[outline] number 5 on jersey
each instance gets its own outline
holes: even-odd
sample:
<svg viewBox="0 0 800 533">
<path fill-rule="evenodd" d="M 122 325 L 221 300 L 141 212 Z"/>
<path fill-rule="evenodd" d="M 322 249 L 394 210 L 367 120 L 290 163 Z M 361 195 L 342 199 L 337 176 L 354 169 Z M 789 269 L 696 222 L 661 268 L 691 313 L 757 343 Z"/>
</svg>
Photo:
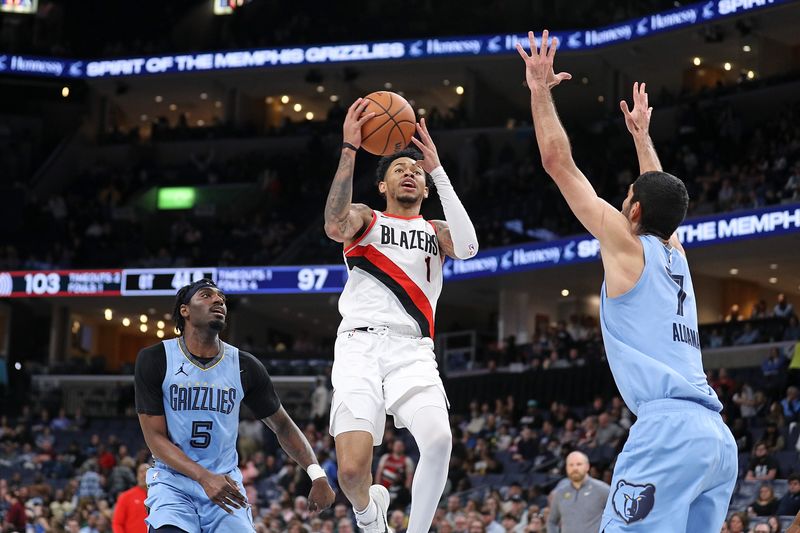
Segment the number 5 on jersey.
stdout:
<svg viewBox="0 0 800 533">
<path fill-rule="evenodd" d="M 213 427 L 213 421 L 193 421 L 192 426 L 192 431 L 190 443 L 193 448 L 207 448 L 211 442 L 211 436 L 210 432 Z"/>
</svg>

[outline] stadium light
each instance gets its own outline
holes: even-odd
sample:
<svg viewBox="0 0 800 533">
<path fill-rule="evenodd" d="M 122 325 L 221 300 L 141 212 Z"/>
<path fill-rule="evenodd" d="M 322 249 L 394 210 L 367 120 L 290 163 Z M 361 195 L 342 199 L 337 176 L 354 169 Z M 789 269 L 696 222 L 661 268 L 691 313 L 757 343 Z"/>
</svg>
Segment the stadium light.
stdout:
<svg viewBox="0 0 800 533">
<path fill-rule="evenodd" d="M 104 311 L 104 316 L 105 320 L 109 321 L 113 319 L 113 313 L 111 309 L 110 308 L 106 308 Z"/>
<path fill-rule="evenodd" d="M 141 324 L 139 328 L 142 333 L 146 333 L 148 330 L 148 328 L 147 324 Z"/>
<path fill-rule="evenodd" d="M 160 319 L 157 323 L 158 330 L 159 329 L 164 329 L 165 325 L 165 322 L 161 320 Z"/>
<path fill-rule="evenodd" d="M 732 64 L 729 62 L 725 62 L 723 66 L 724 70 L 726 71 L 730 71 L 732 68 Z"/>
<path fill-rule="evenodd" d="M 457 86 L 455 90 L 458 95 L 463 95 L 464 93 L 464 87 L 459 85 L 460 86 Z"/>
<path fill-rule="evenodd" d="M 158 330 L 156 333 L 157 337 L 161 339 L 162 338 L 166 335 L 165 334 L 163 330 Z"/>
<path fill-rule="evenodd" d="M 147 315 L 143 314 L 139 317 L 141 323 L 147 323 L 148 319 Z"/>
<path fill-rule="evenodd" d="M 692 63 L 696 66 L 700 66 L 701 64 L 701 58 L 699 57 L 694 57 Z"/>
<path fill-rule="evenodd" d="M 63 86 L 61 92 L 62 97 L 66 98 L 69 96 L 70 92 L 70 90 L 68 86 Z"/>
<path fill-rule="evenodd" d="M 314 117 L 314 113 L 310 111 L 306 113 L 305 118 L 310 121 L 311 119 L 312 121 Z"/>
<path fill-rule="evenodd" d="M 755 78 L 755 72 L 751 70 L 750 69 L 747 73 L 747 79 L 751 80 Z"/>
<path fill-rule="evenodd" d="M 282 95 L 280 101 L 281 99 L 281 103 L 285 104 L 289 103 L 290 99 L 291 98 L 287 95 Z"/>
<path fill-rule="evenodd" d="M 122 319 L 122 325 L 125 327 L 129 327 L 131 323 L 130 319 L 126 317 Z"/>
<path fill-rule="evenodd" d="M 731 268 L 729 272 L 732 275 L 738 275 L 739 271 L 737 268 Z"/>
<path fill-rule="evenodd" d="M 564 289 L 561 291 L 561 295 L 564 297 L 565 297 L 569 296 L 570 292 L 568 289 Z"/>
<path fill-rule="evenodd" d="M 779 280 L 775 277 L 770 277 L 769 279 L 769 283 L 772 284 L 776 284 L 778 281 Z"/>
<path fill-rule="evenodd" d="M 749 45 L 744 45 L 742 49 L 744 53 L 745 52 L 750 52 L 751 50 L 751 46 Z"/>
<path fill-rule="evenodd" d="M 159 210 L 191 209 L 195 205 L 196 197 L 196 189 L 193 187 L 163 187 L 158 189 L 157 206 Z"/>
<path fill-rule="evenodd" d="M 294 104 L 293 108 L 295 112 L 299 112 L 302 111 L 302 105 L 299 103 L 295 103 L 297 104 Z"/>
</svg>

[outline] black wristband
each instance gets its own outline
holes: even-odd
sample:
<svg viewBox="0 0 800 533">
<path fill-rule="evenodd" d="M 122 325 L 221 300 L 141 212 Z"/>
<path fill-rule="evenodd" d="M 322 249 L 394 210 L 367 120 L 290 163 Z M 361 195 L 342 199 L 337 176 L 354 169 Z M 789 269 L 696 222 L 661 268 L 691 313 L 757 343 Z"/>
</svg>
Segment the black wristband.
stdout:
<svg viewBox="0 0 800 533">
<path fill-rule="evenodd" d="M 355 151 L 353 152 L 357 152 L 358 149 L 353 145 L 347 142 L 343 142 L 342 147 L 344 149 L 349 149 Z"/>
</svg>

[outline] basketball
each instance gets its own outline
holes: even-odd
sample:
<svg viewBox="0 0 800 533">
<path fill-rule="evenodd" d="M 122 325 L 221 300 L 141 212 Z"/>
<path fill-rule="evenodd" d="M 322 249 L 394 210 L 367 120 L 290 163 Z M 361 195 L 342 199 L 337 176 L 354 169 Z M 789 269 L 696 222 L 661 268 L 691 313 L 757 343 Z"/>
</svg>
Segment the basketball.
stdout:
<svg viewBox="0 0 800 533">
<path fill-rule="evenodd" d="M 416 128 L 416 121 L 414 111 L 408 102 L 401 95 L 387 91 L 379 91 L 369 94 L 364 98 L 369 101 L 364 113 L 376 112 L 375 116 L 362 125 L 362 148 L 375 155 L 388 155 L 403 149 L 409 144 Z"/>
</svg>

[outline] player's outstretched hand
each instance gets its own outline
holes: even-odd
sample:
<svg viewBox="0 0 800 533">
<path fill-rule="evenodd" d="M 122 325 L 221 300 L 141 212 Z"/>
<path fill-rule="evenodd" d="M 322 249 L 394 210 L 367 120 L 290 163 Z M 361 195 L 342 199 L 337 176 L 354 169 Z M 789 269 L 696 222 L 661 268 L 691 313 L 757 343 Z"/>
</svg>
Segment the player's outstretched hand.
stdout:
<svg viewBox="0 0 800 533">
<path fill-rule="evenodd" d="M 346 115 L 343 127 L 343 142 L 351 144 L 356 148 L 360 148 L 362 139 L 361 128 L 366 121 L 375 116 L 375 112 L 363 113 L 370 101 L 364 98 L 358 98 L 349 108 Z"/>
<path fill-rule="evenodd" d="M 418 139 L 414 137 L 411 138 L 412 142 L 419 148 L 423 155 L 423 159 L 417 162 L 425 172 L 430 173 L 441 164 L 439 158 L 437 149 L 428 131 L 426 123 L 423 117 L 415 127 L 420 138 Z"/>
<path fill-rule="evenodd" d="M 308 507 L 311 512 L 318 512 L 328 508 L 333 502 L 335 498 L 335 494 L 328 482 L 327 478 L 322 477 L 312 481 L 312 486 L 308 498 Z"/>
<path fill-rule="evenodd" d="M 646 91 L 646 84 L 635 82 L 633 86 L 633 111 L 629 110 L 627 102 L 624 100 L 620 101 L 620 107 L 624 115 L 627 128 L 632 135 L 644 135 L 648 134 L 651 115 L 653 107 L 649 107 L 648 100 L 648 95 Z"/>
<path fill-rule="evenodd" d="M 201 478 L 199 482 L 211 501 L 223 509 L 226 513 L 233 514 L 231 508 L 235 509 L 239 509 L 247 506 L 246 499 L 239 490 L 236 482 L 226 475 L 220 474 L 214 474 L 209 472 L 209 474 Z"/>
<path fill-rule="evenodd" d="M 562 82 L 572 78 L 571 74 L 564 72 L 555 74 L 553 66 L 555 53 L 558 45 L 558 38 L 549 39 L 549 30 L 543 30 L 540 45 L 538 52 L 533 32 L 528 32 L 531 53 L 529 56 L 520 43 L 517 43 L 516 47 L 526 66 L 526 80 L 528 87 L 532 90 L 536 87 L 545 87 L 550 90 Z"/>
</svg>

